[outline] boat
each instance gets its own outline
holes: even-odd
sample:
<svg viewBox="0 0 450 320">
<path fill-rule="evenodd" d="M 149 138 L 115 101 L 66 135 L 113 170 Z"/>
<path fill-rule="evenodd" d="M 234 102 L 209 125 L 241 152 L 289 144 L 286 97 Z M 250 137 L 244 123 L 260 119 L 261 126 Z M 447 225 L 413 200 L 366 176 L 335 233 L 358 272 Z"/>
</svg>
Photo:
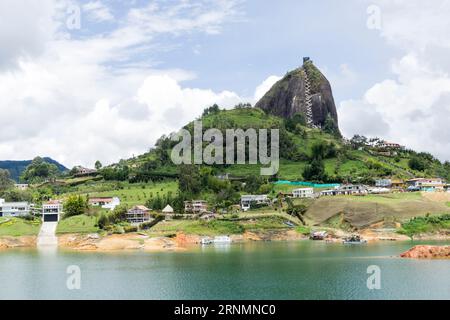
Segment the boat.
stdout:
<svg viewBox="0 0 450 320">
<path fill-rule="evenodd" d="M 310 235 L 310 239 L 313 240 L 323 240 L 327 237 L 328 233 L 325 231 L 315 231 L 317 232 L 312 232 Z"/>
<path fill-rule="evenodd" d="M 366 244 L 367 242 L 367 240 L 363 239 L 358 235 L 351 235 L 351 236 L 346 238 L 343 240 L 343 244 Z"/>
<path fill-rule="evenodd" d="M 296 226 L 292 223 L 293 222 L 288 221 L 285 221 L 284 224 L 292 228 Z"/>
<path fill-rule="evenodd" d="M 228 236 L 216 236 L 214 239 L 214 244 L 227 244 L 232 242 L 231 238 Z"/>
<path fill-rule="evenodd" d="M 211 238 L 207 237 L 201 239 L 201 244 L 204 245 L 208 245 L 213 243 L 213 240 Z"/>
</svg>

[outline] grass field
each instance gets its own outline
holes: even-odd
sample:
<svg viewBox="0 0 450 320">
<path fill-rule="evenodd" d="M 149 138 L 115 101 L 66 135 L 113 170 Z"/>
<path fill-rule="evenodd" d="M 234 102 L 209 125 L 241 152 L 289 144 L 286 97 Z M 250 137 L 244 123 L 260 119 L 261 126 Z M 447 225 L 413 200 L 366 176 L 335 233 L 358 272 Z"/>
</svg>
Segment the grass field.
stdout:
<svg viewBox="0 0 450 320">
<path fill-rule="evenodd" d="M 97 219 L 95 216 L 79 215 L 81 216 L 76 216 L 61 220 L 58 224 L 57 233 L 61 234 L 66 233 L 94 233 L 99 231 L 98 227 L 96 227 Z"/>
<path fill-rule="evenodd" d="M 402 229 L 398 232 L 409 236 L 412 238 L 414 235 L 438 232 L 444 230 L 450 230 L 450 215 L 446 214 L 448 215 L 435 216 L 414 218 L 402 224 Z"/>
<path fill-rule="evenodd" d="M 231 221 L 227 220 L 216 220 L 207 222 L 195 220 L 175 220 L 162 222 L 154 227 L 149 231 L 149 234 L 154 235 L 163 235 L 174 234 L 181 231 L 187 234 L 191 234 L 207 236 L 227 235 L 236 234 L 241 234 L 247 231 L 259 231 L 279 229 L 288 229 L 289 227 L 283 222 L 294 219 L 283 214 L 267 214 L 263 215 L 259 214 L 247 214 L 239 216 L 239 219 Z"/>
<path fill-rule="evenodd" d="M 22 236 L 34 236 L 38 235 L 40 229 L 41 221 L 37 219 L 32 221 L 30 221 L 18 218 L 1 218 L 0 223 L 0 236 L 15 236 L 13 237 Z"/>
<path fill-rule="evenodd" d="M 357 228 L 362 228 L 378 222 L 387 221 L 403 222 L 413 217 L 425 216 L 427 214 L 436 215 L 450 212 L 450 208 L 443 202 L 431 201 L 423 196 L 421 193 L 397 193 L 399 194 L 379 195 L 370 195 L 362 197 L 350 196 L 323 197 L 315 201 L 309 208 L 307 212 L 306 217 L 310 223 L 321 225 L 329 223 L 335 223 L 333 217 L 340 216 L 340 220 Z"/>
<path fill-rule="evenodd" d="M 115 196 L 120 198 L 122 204 L 125 204 L 130 206 L 134 205 L 143 204 L 152 196 L 155 197 L 159 192 L 159 196 L 163 196 L 169 192 L 171 192 L 175 195 L 178 189 L 178 185 L 176 181 L 172 181 L 153 183 L 140 183 L 136 184 L 112 182 L 99 182 L 88 185 L 80 186 L 78 190 L 72 193 L 85 195 L 89 195 L 89 197 L 111 197 Z"/>
</svg>

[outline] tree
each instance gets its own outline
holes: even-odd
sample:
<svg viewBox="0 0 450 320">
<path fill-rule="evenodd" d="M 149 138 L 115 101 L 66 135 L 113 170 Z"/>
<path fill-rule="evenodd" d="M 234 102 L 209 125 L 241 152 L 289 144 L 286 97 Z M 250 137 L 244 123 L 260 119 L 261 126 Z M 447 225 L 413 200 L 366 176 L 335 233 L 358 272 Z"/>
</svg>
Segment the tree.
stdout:
<svg viewBox="0 0 450 320">
<path fill-rule="evenodd" d="M 57 176 L 59 172 L 58 167 L 54 164 L 50 164 L 40 157 L 36 157 L 27 167 L 24 171 L 20 177 L 22 181 L 29 182 L 40 182 L 46 179 L 53 178 Z"/>
<path fill-rule="evenodd" d="M 96 170 L 100 170 L 103 166 L 101 162 L 98 160 L 95 162 L 95 168 Z"/>
<path fill-rule="evenodd" d="M 302 126 L 306 126 L 306 120 L 303 114 L 299 113 L 297 113 L 291 118 L 285 120 L 285 126 L 286 130 L 287 130 L 294 133 L 298 133 L 298 125 Z"/>
<path fill-rule="evenodd" d="M 0 169 L 0 191 L 3 191 L 12 188 L 14 184 L 14 181 L 10 179 L 10 173 L 8 170 Z"/>
<path fill-rule="evenodd" d="M 424 171 L 426 168 L 426 163 L 420 158 L 416 156 L 414 156 L 409 160 L 408 164 L 411 169 L 419 171 Z"/>
<path fill-rule="evenodd" d="M 64 206 L 65 217 L 70 217 L 84 214 L 86 212 L 87 208 L 85 199 L 83 197 L 79 195 L 80 196 L 71 196 L 65 201 Z"/>
<path fill-rule="evenodd" d="M 180 192 L 189 194 L 193 196 L 199 194 L 202 189 L 201 176 L 198 167 L 194 165 L 181 165 L 179 168 L 179 188 Z"/>
<path fill-rule="evenodd" d="M 329 134 L 340 137 L 341 135 L 339 131 L 339 129 L 335 121 L 331 116 L 332 115 L 328 114 L 325 120 L 323 127 L 323 131 Z"/>
<path fill-rule="evenodd" d="M 327 181 L 327 176 L 325 171 L 325 167 L 323 161 L 320 159 L 314 159 L 310 164 L 306 166 L 303 172 L 303 178 L 308 181 L 313 181 L 322 182 Z"/>
<path fill-rule="evenodd" d="M 206 116 L 210 114 L 216 114 L 220 112 L 220 109 L 218 105 L 216 104 L 213 105 L 205 109 L 203 113 L 203 116 Z"/>
<path fill-rule="evenodd" d="M 6 190 L 1 193 L 1 197 L 10 202 L 30 202 L 34 199 L 33 198 L 32 194 L 28 191 L 23 191 L 13 188 L 11 188 Z"/>
</svg>

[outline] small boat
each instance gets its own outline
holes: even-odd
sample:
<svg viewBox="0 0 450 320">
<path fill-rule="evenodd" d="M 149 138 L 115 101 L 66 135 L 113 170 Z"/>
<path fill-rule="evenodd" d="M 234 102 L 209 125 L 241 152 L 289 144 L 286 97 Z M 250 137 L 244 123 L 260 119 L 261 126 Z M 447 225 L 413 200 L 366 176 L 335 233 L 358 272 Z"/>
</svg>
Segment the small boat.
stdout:
<svg viewBox="0 0 450 320">
<path fill-rule="evenodd" d="M 367 242 L 367 240 L 363 239 L 358 235 L 353 235 L 349 237 L 348 237 L 343 240 L 343 244 L 366 244 Z"/>
<path fill-rule="evenodd" d="M 285 221 L 284 224 L 290 227 L 295 227 L 295 226 L 292 222 L 288 221 Z"/>
<path fill-rule="evenodd" d="M 323 240 L 327 237 L 328 233 L 325 231 L 318 231 L 311 233 L 310 238 L 312 240 Z"/>
<path fill-rule="evenodd" d="M 211 238 L 207 237 L 201 239 L 201 244 L 204 245 L 208 245 L 213 243 L 213 240 Z"/>
<path fill-rule="evenodd" d="M 231 238 L 228 236 L 219 236 L 215 237 L 213 242 L 216 244 L 227 244 L 232 242 Z"/>
</svg>

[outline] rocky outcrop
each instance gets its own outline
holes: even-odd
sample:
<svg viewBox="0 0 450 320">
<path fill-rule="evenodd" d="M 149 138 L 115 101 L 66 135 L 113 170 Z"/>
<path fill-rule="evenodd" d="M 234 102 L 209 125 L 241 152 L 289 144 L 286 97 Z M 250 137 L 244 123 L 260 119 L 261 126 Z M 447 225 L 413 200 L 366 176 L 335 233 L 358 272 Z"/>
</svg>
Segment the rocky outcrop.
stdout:
<svg viewBox="0 0 450 320">
<path fill-rule="evenodd" d="M 418 245 L 407 251 L 399 256 L 403 258 L 426 259 L 450 259 L 450 246 L 434 246 L 422 245 Z"/>
<path fill-rule="evenodd" d="M 310 60 L 306 59 L 302 67 L 288 73 L 284 78 L 277 82 L 255 106 L 271 114 L 285 118 L 290 118 L 297 114 L 302 114 L 310 127 L 317 127 L 324 128 L 328 120 L 327 126 L 334 125 L 338 133 L 338 118 L 335 104 L 330 83 L 326 78 L 314 65 Z"/>
</svg>

